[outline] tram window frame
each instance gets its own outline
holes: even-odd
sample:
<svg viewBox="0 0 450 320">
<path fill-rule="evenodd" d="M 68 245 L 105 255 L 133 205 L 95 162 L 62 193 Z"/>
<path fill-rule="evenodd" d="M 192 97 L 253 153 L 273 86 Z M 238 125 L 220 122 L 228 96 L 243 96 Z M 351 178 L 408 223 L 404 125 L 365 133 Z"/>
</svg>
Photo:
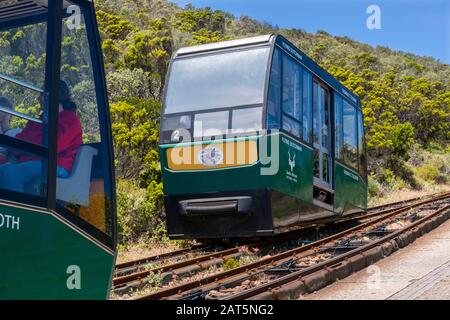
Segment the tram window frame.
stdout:
<svg viewBox="0 0 450 320">
<path fill-rule="evenodd" d="M 341 159 L 346 165 L 358 172 L 358 131 L 358 108 L 344 98 L 342 106 L 343 130 L 342 151 L 342 155 Z M 353 128 L 354 126 L 353 135 L 354 145 L 349 145 L 354 148 L 354 153 L 349 148 L 348 150 L 345 148 L 347 137 L 352 137 L 351 135 L 346 135 L 346 130 L 345 114 L 345 110 L 346 106 L 350 107 L 352 111 L 354 117 L 353 122 Z M 349 153 L 351 157 L 354 157 L 354 159 L 349 158 Z M 353 164 L 352 162 L 353 159 Z"/>
<path fill-rule="evenodd" d="M 343 99 L 340 95 L 335 93 L 334 96 L 334 118 L 335 140 L 335 158 L 342 161 L 343 151 Z"/>
<path fill-rule="evenodd" d="M 284 52 L 282 50 L 281 59 L 281 80 L 280 91 L 281 89 L 280 98 L 281 120 L 280 129 L 284 132 L 295 138 L 300 141 L 304 142 L 303 137 L 303 126 L 302 122 L 303 116 L 303 71 L 304 69 L 301 64 Z M 290 61 L 298 70 L 300 74 L 299 78 L 298 93 L 299 112 L 298 119 L 293 115 L 285 111 L 285 106 L 283 98 L 284 94 L 285 86 L 285 61 Z M 297 133 L 292 133 L 285 127 L 285 123 L 287 123 L 290 122 L 297 126 Z"/>
<path fill-rule="evenodd" d="M 301 122 L 302 116 L 302 88 L 303 70 L 299 64 L 287 55 L 283 55 L 282 70 L 283 79 L 282 94 L 282 107 L 283 113 L 287 115 L 292 118 L 298 122 Z M 285 80 L 289 77 L 290 83 Z M 292 106 L 292 112 L 289 110 Z M 283 100 L 286 96 L 287 100 Z M 288 76 L 288 70 L 290 74 Z"/>
<path fill-rule="evenodd" d="M 97 31 L 98 27 L 94 16 L 95 10 L 92 2 L 76 0 L 71 0 L 72 4 L 79 6 L 85 13 L 85 21 L 88 37 L 89 53 L 92 64 L 97 102 L 97 109 L 102 140 L 100 151 L 102 155 L 102 165 L 105 169 L 105 197 L 109 197 L 108 202 L 112 207 L 107 216 L 111 225 L 110 232 L 105 233 L 60 205 L 56 200 L 56 171 L 57 153 L 58 111 L 59 107 L 58 98 L 60 83 L 60 78 L 62 39 L 63 18 L 67 17 L 63 8 L 63 1 L 49 1 L 47 12 L 37 15 L 7 21 L 0 27 L 0 31 L 6 31 L 18 27 L 23 27 L 46 22 L 46 51 L 44 92 L 47 97 L 43 119 L 44 140 L 46 143 L 39 145 L 0 134 L 0 145 L 35 154 L 43 158 L 45 165 L 44 174 L 47 179 L 45 196 L 40 197 L 1 189 L 1 201 L 10 201 L 42 208 L 52 211 L 105 245 L 110 249 L 114 249 L 117 243 L 116 205 L 114 184 L 115 180 L 112 161 L 113 157 L 112 142 L 112 136 L 108 128 L 112 125 L 109 116 L 109 107 L 106 90 L 105 75 L 101 50 L 100 38 Z"/>
<path fill-rule="evenodd" d="M 109 170 L 114 167 L 110 159 L 113 159 L 112 140 L 112 136 L 107 128 L 111 126 L 111 121 L 109 117 L 109 106 L 106 91 L 105 75 L 102 67 L 103 63 L 103 59 L 100 48 L 100 39 L 95 31 L 98 27 L 95 20 L 94 16 L 93 4 L 80 5 L 77 0 L 69 0 L 69 3 L 80 6 L 81 12 L 86 30 L 86 38 L 89 54 L 88 58 L 92 64 L 93 82 L 95 89 L 96 111 L 98 118 L 100 141 L 93 143 L 83 143 L 83 145 L 90 145 L 95 144 L 99 152 L 98 156 L 104 169 L 103 179 L 104 177 L 103 196 L 105 199 L 105 231 L 101 230 L 98 226 L 78 216 L 59 203 L 59 200 L 55 197 L 57 202 L 55 211 L 66 219 L 109 247 L 113 249 L 117 243 L 117 237 L 115 188 L 114 189 L 115 181 L 114 170 Z M 65 17 L 62 17 L 60 25 L 63 27 Z M 62 39 L 60 50 L 62 54 Z M 56 192 L 57 184 L 54 188 Z M 62 60 L 60 66 L 62 68 Z M 108 222 L 110 227 L 108 229 Z"/>
<path fill-rule="evenodd" d="M 282 74 L 282 52 L 278 47 L 274 47 L 270 69 L 269 75 L 268 88 L 267 98 L 266 105 L 266 128 L 269 130 L 275 129 L 278 130 L 281 128 L 281 112 Z M 270 122 L 269 120 L 271 116 L 268 108 L 273 108 L 274 114 L 273 119 L 276 121 Z"/>
<path fill-rule="evenodd" d="M 358 141 L 357 139 L 358 147 L 358 171 L 364 181 L 367 181 L 367 149 L 365 137 L 364 119 L 363 115 L 362 110 L 358 109 L 357 112 L 357 123 Z"/>
<path fill-rule="evenodd" d="M 302 67 L 302 129 L 302 136 L 303 140 L 308 144 L 312 144 L 313 124 L 313 98 L 312 100 L 313 92 L 313 75 L 309 71 Z"/>
<path fill-rule="evenodd" d="M 10 82 L 20 87 L 39 93 L 45 97 L 42 107 L 42 114 L 43 120 L 15 111 L 1 110 L 13 116 L 33 122 L 41 124 L 43 132 L 42 137 L 42 143 L 39 144 L 2 134 L 0 134 L 0 144 L 5 147 L 37 156 L 41 159 L 42 165 L 41 176 L 45 179 L 47 187 L 45 192 L 40 195 L 18 192 L 6 189 L 0 189 L 3 196 L 1 200 L 5 200 L 39 207 L 52 209 L 51 191 L 49 187 L 53 176 L 50 169 L 52 167 L 51 160 L 51 152 L 52 148 L 51 139 L 49 138 L 51 125 L 53 120 L 49 110 L 57 108 L 57 103 L 56 98 L 48 94 L 56 88 L 59 90 L 59 82 L 55 80 L 55 75 L 50 72 L 52 68 L 57 62 L 58 50 L 58 46 L 52 46 L 52 42 L 57 36 L 57 31 L 52 29 L 61 14 L 62 10 L 58 10 L 58 4 L 49 1 L 47 12 L 29 16 L 22 17 L 4 22 L 0 28 L 0 32 L 6 32 L 13 29 L 24 28 L 40 24 L 45 24 L 45 37 L 46 41 L 45 46 L 45 65 L 43 77 L 43 89 L 24 80 L 18 79 L 11 75 L 2 74 L 2 81 Z"/>
</svg>

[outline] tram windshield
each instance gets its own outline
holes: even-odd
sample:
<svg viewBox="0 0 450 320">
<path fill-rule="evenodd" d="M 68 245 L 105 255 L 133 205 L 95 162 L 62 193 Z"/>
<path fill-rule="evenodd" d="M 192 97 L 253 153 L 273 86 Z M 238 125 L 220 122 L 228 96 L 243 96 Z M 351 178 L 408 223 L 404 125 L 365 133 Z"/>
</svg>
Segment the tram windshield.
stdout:
<svg viewBox="0 0 450 320">
<path fill-rule="evenodd" d="M 224 108 L 245 105 L 262 104 L 264 95 L 264 85 L 269 53 L 269 47 L 236 51 L 217 54 L 210 54 L 175 60 L 172 66 L 169 80 L 165 108 L 165 114 L 200 110 Z"/>
<path fill-rule="evenodd" d="M 164 116 L 162 124 L 163 136 L 179 128 L 188 129 L 196 137 L 219 133 L 235 133 L 261 129 L 262 117 L 262 107 L 264 100 L 264 92 L 270 47 L 260 47 L 219 53 L 196 55 L 187 57 L 177 58 L 172 64 L 169 77 L 164 107 Z M 164 140 L 174 140 L 162 138 Z"/>
</svg>

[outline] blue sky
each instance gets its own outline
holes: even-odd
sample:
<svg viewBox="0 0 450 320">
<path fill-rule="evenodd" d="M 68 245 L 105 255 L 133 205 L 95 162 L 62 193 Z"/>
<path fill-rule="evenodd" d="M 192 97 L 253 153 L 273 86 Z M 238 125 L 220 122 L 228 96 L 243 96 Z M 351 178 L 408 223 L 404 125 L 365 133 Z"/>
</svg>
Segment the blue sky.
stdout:
<svg viewBox="0 0 450 320">
<path fill-rule="evenodd" d="M 236 16 L 246 15 L 260 21 L 265 21 L 283 28 L 298 28 L 310 32 L 315 32 L 321 29 L 333 35 L 346 36 L 352 39 L 373 45 L 383 45 L 395 50 L 399 50 L 425 56 L 431 56 L 450 65 L 450 1 L 444 0 L 305 0 L 171 0 L 182 7 L 189 2 L 196 7 L 203 7 L 207 6 L 229 12 Z M 381 10 L 381 30 L 369 30 L 366 26 L 366 21 L 369 16 L 366 12 L 367 7 L 373 4 L 378 5 Z"/>
</svg>

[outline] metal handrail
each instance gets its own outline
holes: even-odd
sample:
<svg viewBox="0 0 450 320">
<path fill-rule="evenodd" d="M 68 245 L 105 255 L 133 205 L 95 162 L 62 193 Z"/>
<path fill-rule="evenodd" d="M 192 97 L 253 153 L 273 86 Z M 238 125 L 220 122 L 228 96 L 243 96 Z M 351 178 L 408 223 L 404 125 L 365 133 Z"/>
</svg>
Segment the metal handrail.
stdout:
<svg viewBox="0 0 450 320">
<path fill-rule="evenodd" d="M 14 83 L 21 86 L 37 92 L 44 94 L 44 90 L 38 87 L 33 85 L 17 79 L 7 75 L 0 73 L 0 79 Z"/>
<path fill-rule="evenodd" d="M 14 116 L 27 120 L 40 124 L 43 124 L 43 121 L 35 118 L 29 115 L 16 111 L 0 105 L 0 111 L 3 112 L 7 113 Z"/>
</svg>

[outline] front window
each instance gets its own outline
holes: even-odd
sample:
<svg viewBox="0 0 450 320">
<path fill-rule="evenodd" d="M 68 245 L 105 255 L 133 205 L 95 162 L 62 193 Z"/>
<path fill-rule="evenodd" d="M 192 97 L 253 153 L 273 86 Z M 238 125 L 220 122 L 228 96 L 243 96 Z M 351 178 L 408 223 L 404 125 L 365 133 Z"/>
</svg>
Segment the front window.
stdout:
<svg viewBox="0 0 450 320">
<path fill-rule="evenodd" d="M 220 53 L 209 54 L 177 59 L 172 63 L 164 106 L 164 113 L 161 126 L 161 139 L 162 143 L 183 141 L 186 132 L 193 134 L 194 139 L 231 134 L 240 134 L 259 131 L 262 127 L 263 108 L 266 76 L 270 47 L 265 47 Z"/>
<path fill-rule="evenodd" d="M 13 200 L 23 198 L 30 202 L 42 205 L 46 197 L 46 190 L 41 186 L 46 184 L 47 174 L 47 132 L 41 129 L 45 123 L 44 115 L 47 108 L 48 94 L 44 92 L 46 73 L 45 67 L 46 58 L 47 22 L 41 22 L 35 24 L 16 27 L 0 32 L 0 138 L 4 141 L 0 145 L 0 193 Z M 26 127 L 31 134 L 23 133 Z"/>
<path fill-rule="evenodd" d="M 109 146 L 107 142 L 107 129 L 104 117 L 107 106 L 97 100 L 97 92 L 101 92 L 102 88 L 97 86 L 95 80 L 93 58 L 89 38 L 89 32 L 84 9 L 81 9 L 80 24 L 73 29 L 70 19 L 63 19 L 62 32 L 61 65 L 61 78 L 67 85 L 67 93 L 63 106 L 64 110 L 59 113 L 58 147 L 57 176 L 56 194 L 59 212 L 75 215 L 97 229 L 108 235 L 112 235 L 112 201 L 110 168 L 109 159 Z M 60 92 L 66 92 L 63 88 Z"/>
<path fill-rule="evenodd" d="M 177 59 L 172 64 L 165 103 L 165 114 L 179 113 L 203 110 L 262 104 L 264 99 L 264 90 L 265 78 L 269 54 L 269 47 L 244 50 Z"/>
<path fill-rule="evenodd" d="M 224 134 L 227 130 L 229 122 L 229 111 L 219 111 L 221 112 L 200 113 L 195 115 L 194 128 L 194 137 L 212 136 L 216 136 Z"/>
<path fill-rule="evenodd" d="M 232 111 L 232 133 L 238 133 L 246 131 L 257 131 L 261 130 L 262 108 L 260 107 L 251 108 L 237 109 Z"/>
</svg>

